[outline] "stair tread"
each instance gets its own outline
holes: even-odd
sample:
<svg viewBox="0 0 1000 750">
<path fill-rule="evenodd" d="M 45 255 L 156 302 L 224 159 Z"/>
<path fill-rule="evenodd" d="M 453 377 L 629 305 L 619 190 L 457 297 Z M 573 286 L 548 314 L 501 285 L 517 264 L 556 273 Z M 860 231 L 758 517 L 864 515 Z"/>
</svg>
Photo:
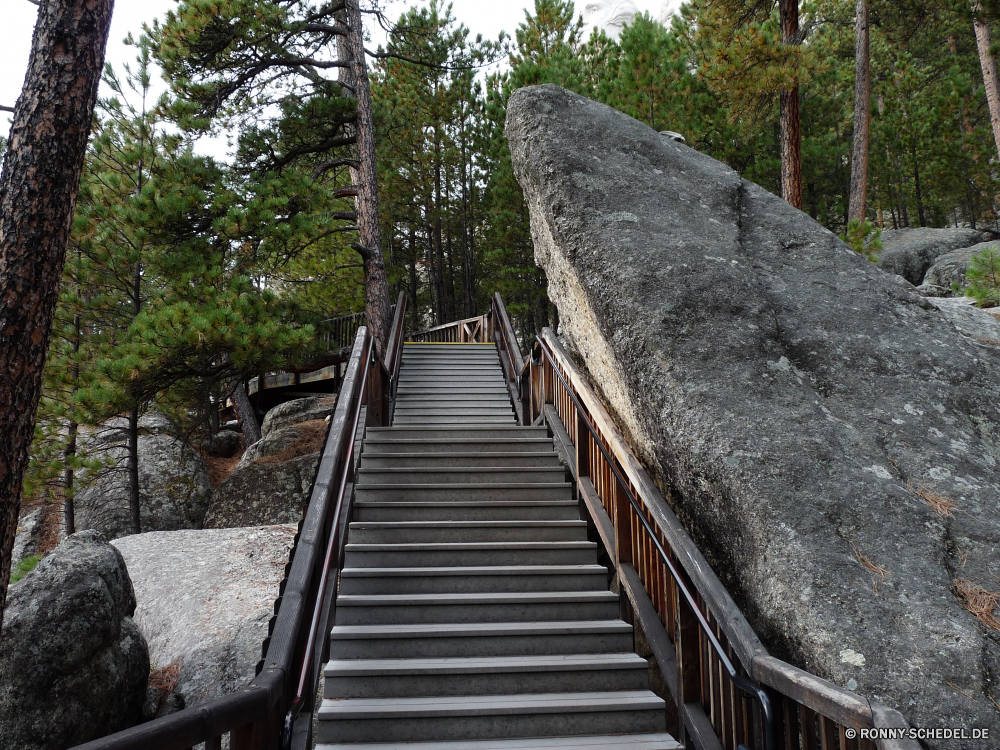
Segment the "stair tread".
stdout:
<svg viewBox="0 0 1000 750">
<path fill-rule="evenodd" d="M 515 542 L 427 542 L 405 543 L 348 543 L 346 547 L 348 551 L 437 550 L 474 550 L 529 549 L 592 549 L 597 547 L 596 542 L 584 541 L 563 541 L 541 542 L 517 541 Z"/>
<path fill-rule="evenodd" d="M 621 710 L 656 710 L 664 707 L 664 701 L 649 690 L 641 691 L 618 691 L 583 693 L 559 693 L 506 695 L 436 696 L 337 699 L 324 699 L 319 712 L 320 720 L 363 718 L 402 718 L 502 715 L 522 715 L 557 712 L 575 712 Z"/>
<path fill-rule="evenodd" d="M 493 740 L 472 740 L 429 742 L 405 742 L 350 744 L 316 744 L 316 750 L 588 750 L 683 750 L 682 746 L 670 735 L 665 733 L 652 734 L 575 736 L 571 737 L 520 738 Z"/>
<path fill-rule="evenodd" d="M 418 623 L 355 625 L 334 625 L 331 630 L 331 638 L 344 640 L 365 639 L 376 637 L 384 638 L 443 637 L 507 635 L 561 635 L 583 633 L 591 634 L 632 633 L 632 626 L 622 620 L 582 620 L 576 621 L 454 623 Z"/>
<path fill-rule="evenodd" d="M 634 653 L 604 653 L 600 654 L 579 654 L 532 656 L 454 657 L 352 660 L 331 660 L 324 669 L 327 676 L 345 677 L 365 675 L 422 674 L 461 674 L 471 672 L 501 673 L 506 672 L 598 670 L 627 668 L 648 669 L 648 662 Z"/>
<path fill-rule="evenodd" d="M 464 520 L 437 520 L 433 521 L 355 521 L 350 523 L 350 529 L 413 529 L 498 528 L 516 527 L 575 528 L 586 527 L 586 522 L 581 520 L 485 520 L 481 521 L 477 520 L 468 521 Z"/>
<path fill-rule="evenodd" d="M 425 483 L 391 484 L 371 482 L 356 484 L 356 490 L 386 489 L 401 490 L 409 489 L 414 490 L 457 489 L 467 490 L 472 489 L 536 489 L 540 488 L 549 489 L 572 488 L 573 484 L 566 482 L 548 482 L 544 483 L 532 482 L 448 483 Z"/>
<path fill-rule="evenodd" d="M 591 565 L 475 566 L 439 567 L 397 567 L 375 568 L 344 568 L 341 572 L 341 578 L 364 578 L 394 576 L 492 576 L 506 575 L 517 576 L 530 575 L 591 574 L 595 575 L 607 573 L 607 567 L 596 565 Z"/>
<path fill-rule="evenodd" d="M 435 606 L 490 604 L 514 604 L 571 602 L 618 602 L 618 595 L 611 591 L 593 591 L 497 592 L 461 593 L 401 594 L 340 594 L 337 598 L 337 608 L 347 607 Z"/>
</svg>

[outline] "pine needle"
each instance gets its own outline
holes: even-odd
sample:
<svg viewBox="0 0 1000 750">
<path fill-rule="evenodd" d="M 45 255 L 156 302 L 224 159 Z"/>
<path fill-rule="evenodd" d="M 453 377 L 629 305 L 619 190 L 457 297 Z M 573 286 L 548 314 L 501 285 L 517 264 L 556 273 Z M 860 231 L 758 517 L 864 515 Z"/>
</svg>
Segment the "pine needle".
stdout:
<svg viewBox="0 0 1000 750">
<path fill-rule="evenodd" d="M 907 485 L 911 492 L 922 498 L 926 502 L 942 517 L 954 517 L 952 512 L 956 505 L 956 503 L 952 498 L 935 493 L 925 485 L 918 486 L 909 481 Z"/>
<path fill-rule="evenodd" d="M 1000 592 L 991 592 L 968 579 L 963 578 L 955 580 L 955 589 L 965 609 L 976 616 L 986 626 L 1000 631 L 1000 619 L 993 613 L 1000 600 Z"/>
<path fill-rule="evenodd" d="M 857 546 L 852 544 L 855 555 L 860 563 L 872 574 L 872 582 L 874 590 L 878 592 L 880 583 L 884 583 L 887 577 L 892 575 L 889 571 L 875 564 L 860 551 Z"/>
</svg>

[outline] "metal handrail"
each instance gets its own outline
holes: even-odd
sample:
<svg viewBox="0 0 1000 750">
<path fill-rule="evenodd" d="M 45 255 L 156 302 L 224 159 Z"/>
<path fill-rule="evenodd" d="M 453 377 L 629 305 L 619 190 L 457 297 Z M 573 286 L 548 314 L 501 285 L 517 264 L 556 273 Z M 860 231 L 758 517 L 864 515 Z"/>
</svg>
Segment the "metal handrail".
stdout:
<svg viewBox="0 0 1000 750">
<path fill-rule="evenodd" d="M 334 549 L 342 547 L 338 542 L 338 534 L 345 505 L 345 494 L 354 448 L 354 437 L 357 433 L 361 413 L 367 391 L 366 386 L 371 366 L 375 360 L 373 341 L 365 331 L 359 329 L 358 338 L 363 338 L 365 346 L 363 358 L 364 369 L 354 396 L 356 396 L 351 430 L 346 433 L 348 439 L 343 441 L 344 449 L 341 458 L 343 468 L 336 498 L 335 512 L 330 527 L 330 534 L 326 550 L 316 602 L 311 622 L 296 691 L 285 717 L 281 746 L 285 750 L 291 748 L 294 723 L 300 714 L 307 695 L 315 692 L 315 683 L 310 689 L 307 684 L 312 676 L 315 644 L 326 600 L 327 586 Z M 336 591 L 340 568 L 339 564 L 334 573 L 334 585 L 332 590 Z"/>
<path fill-rule="evenodd" d="M 767 750 L 775 750 L 775 739 L 774 716 L 770 700 L 765 691 L 755 682 L 739 675 L 678 571 L 660 542 L 655 531 L 630 487 L 630 483 L 624 478 L 574 391 L 558 368 L 553 365 L 552 370 L 561 381 L 574 405 L 577 413 L 603 455 L 614 476 L 647 533 L 663 563 L 667 568 L 695 616 L 700 626 L 732 682 L 744 692 L 757 698 L 761 705 L 765 724 L 765 746 Z M 547 344 L 539 337 L 536 344 L 554 365 L 554 358 Z"/>
</svg>

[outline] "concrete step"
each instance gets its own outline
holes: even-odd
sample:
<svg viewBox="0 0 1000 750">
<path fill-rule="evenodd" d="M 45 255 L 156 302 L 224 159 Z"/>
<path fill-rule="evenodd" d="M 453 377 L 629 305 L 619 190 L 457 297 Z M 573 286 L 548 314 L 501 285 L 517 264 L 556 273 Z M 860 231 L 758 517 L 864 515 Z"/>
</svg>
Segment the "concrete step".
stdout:
<svg viewBox="0 0 1000 750">
<path fill-rule="evenodd" d="M 388 544 L 418 543 L 481 542 L 512 542 L 587 541 L 587 524 L 584 520 L 543 521 L 489 521 L 419 520 L 379 522 L 356 521 L 351 523 L 348 538 L 351 543 Z"/>
<path fill-rule="evenodd" d="M 545 482 L 541 483 L 506 483 L 500 484 L 478 483 L 436 483 L 420 484 L 374 483 L 355 486 L 355 495 L 358 500 L 367 501 L 408 501 L 412 502 L 429 501 L 441 502 L 452 501 L 475 501 L 480 502 L 518 500 L 526 501 L 541 500 L 569 500 L 572 496 L 573 484 Z"/>
<path fill-rule="evenodd" d="M 447 469 L 432 467 L 384 468 L 360 467 L 356 480 L 357 487 L 368 484 L 474 484 L 527 483 L 531 484 L 550 483 L 560 484 L 566 482 L 566 471 L 564 467 L 479 467 L 473 466 Z"/>
<path fill-rule="evenodd" d="M 344 595 L 336 597 L 336 625 L 371 625 L 417 623 L 484 623 L 590 620 L 609 620 L 619 615 L 618 596 L 610 591 L 572 592 L 463 593 Z"/>
<path fill-rule="evenodd" d="M 421 439 L 414 437 L 403 437 L 397 438 L 391 433 L 369 434 L 365 441 L 362 456 L 378 454 L 421 453 L 441 453 L 445 454 L 466 452 L 489 453 L 551 453 L 553 446 L 552 438 L 545 437 L 524 438 L 510 437 L 491 438 Z"/>
<path fill-rule="evenodd" d="M 463 372 L 472 372 L 492 374 L 503 371 L 498 357 L 474 361 L 466 358 L 462 358 L 449 362 L 441 362 L 430 359 L 420 361 L 408 359 L 404 359 L 401 365 L 400 373 L 408 375 L 417 372 L 421 372 L 429 374 Z"/>
<path fill-rule="evenodd" d="M 597 543 L 582 541 L 565 542 L 508 542 L 413 544 L 361 544 L 347 543 L 344 567 L 360 568 L 382 567 L 455 567 L 497 565 L 591 565 L 597 562 Z"/>
<path fill-rule="evenodd" d="M 486 452 L 455 451 L 446 454 L 420 453 L 372 454 L 364 452 L 361 457 L 361 466 L 369 469 L 392 468 L 428 468 L 453 466 L 500 467 L 561 467 L 558 456 L 553 452 L 505 452 L 501 454 Z"/>
<path fill-rule="evenodd" d="M 334 660 L 457 657 L 514 656 L 626 652 L 634 649 L 632 627 L 620 619 L 604 621 L 585 621 L 528 623 L 412 624 L 392 625 L 334 626 L 330 632 L 330 658 Z"/>
<path fill-rule="evenodd" d="M 503 427 L 481 426 L 471 422 L 460 427 L 440 428 L 429 432 L 423 427 L 367 427 L 366 432 L 366 442 L 371 438 L 388 437 L 396 439 L 415 438 L 423 440 L 449 439 L 472 439 L 481 440 L 498 438 L 513 439 L 547 438 L 551 441 L 545 427 L 535 427 L 509 426 Z"/>
<path fill-rule="evenodd" d="M 404 697 L 443 695 L 484 695 L 536 693 L 600 692 L 642 690 L 648 689 L 648 662 L 632 653 L 544 656 L 330 661 L 325 666 L 325 697 L 341 699 L 397 696 Z"/>
<path fill-rule="evenodd" d="M 510 404 L 510 398 L 506 389 L 485 390 L 481 392 L 470 391 L 461 395 L 458 399 L 452 394 L 439 391 L 430 391 L 423 393 L 411 394 L 400 394 L 397 390 L 397 404 L 401 403 L 424 404 L 430 406 L 455 406 L 456 403 L 477 405 L 503 403 Z"/>
<path fill-rule="evenodd" d="M 447 398 L 454 401 L 468 395 L 482 394 L 495 395 L 499 393 L 509 393 L 506 383 L 485 383 L 481 384 L 469 382 L 456 386 L 450 384 L 446 387 L 438 384 L 426 385 L 408 385 L 400 382 L 397 389 L 397 396 L 413 397 L 432 396 Z"/>
<path fill-rule="evenodd" d="M 353 516 L 359 522 L 411 521 L 527 521 L 550 520 L 579 520 L 579 504 L 572 500 L 560 501 L 546 501 L 464 502 L 460 501 L 446 502 L 364 502 L 354 501 Z"/>
<path fill-rule="evenodd" d="M 509 566 L 395 568 L 346 568 L 340 572 L 339 594 L 425 594 L 442 593 L 572 591 L 607 591 L 608 570 L 600 565 L 515 565 Z"/>
<path fill-rule="evenodd" d="M 501 374 L 497 373 L 488 377 L 458 374 L 454 376 L 415 376 L 401 377 L 399 383 L 400 388 L 404 388 L 408 391 L 421 389 L 434 388 L 443 390 L 476 388 L 496 390 L 500 388 L 506 389 L 506 384 Z M 461 400 L 456 394 L 456 404 Z"/>
<path fill-rule="evenodd" d="M 519 738 L 495 740 L 444 742 L 337 744 L 318 744 L 315 750 L 685 750 L 671 735 L 664 733 L 650 734 L 608 735 L 566 737 Z"/>
<path fill-rule="evenodd" d="M 469 740 L 505 737 L 557 736 L 649 732 L 661 732 L 665 729 L 664 701 L 647 690 L 614 692 L 527 694 L 488 696 L 458 696 L 330 700 L 325 699 L 318 712 L 318 741 L 361 742 L 386 741 L 402 742 L 432 740 Z"/>
</svg>

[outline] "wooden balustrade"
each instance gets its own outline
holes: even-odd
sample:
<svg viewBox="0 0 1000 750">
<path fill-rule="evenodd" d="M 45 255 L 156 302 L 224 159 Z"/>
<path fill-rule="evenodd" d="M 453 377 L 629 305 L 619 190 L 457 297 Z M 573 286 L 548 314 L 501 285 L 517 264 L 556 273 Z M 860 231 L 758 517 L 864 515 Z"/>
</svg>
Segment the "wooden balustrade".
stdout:
<svg viewBox="0 0 1000 750">
<path fill-rule="evenodd" d="M 491 343 L 488 315 L 483 315 L 458 321 L 415 332 L 411 332 L 406 335 L 406 342 L 431 343 Z"/>
<path fill-rule="evenodd" d="M 915 740 L 858 740 L 856 730 L 907 725 L 900 714 L 769 655 L 616 427 L 613 420 L 550 329 L 545 329 L 535 344 L 529 368 L 529 404 L 523 424 L 542 417 L 551 428 L 573 474 L 579 494 L 614 565 L 629 617 L 644 633 L 682 719 L 677 731 L 689 746 L 706 750 L 769 749 L 767 730 L 772 731 L 774 750 L 918 750 Z"/>
</svg>

